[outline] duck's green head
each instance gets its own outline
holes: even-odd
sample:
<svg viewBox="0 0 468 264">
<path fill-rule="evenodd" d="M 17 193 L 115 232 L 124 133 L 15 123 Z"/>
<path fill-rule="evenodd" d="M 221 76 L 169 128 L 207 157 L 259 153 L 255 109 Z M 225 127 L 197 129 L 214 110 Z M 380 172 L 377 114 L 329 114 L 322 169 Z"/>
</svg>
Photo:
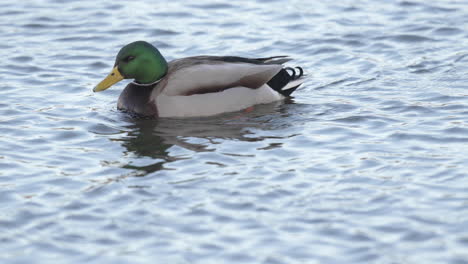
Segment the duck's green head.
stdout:
<svg viewBox="0 0 468 264">
<path fill-rule="evenodd" d="M 159 51 L 159 50 L 149 43 L 144 41 L 136 41 L 125 46 L 120 50 L 116 58 L 114 67 L 110 74 L 96 86 L 93 90 L 95 92 L 103 91 L 118 82 L 124 79 L 134 79 L 137 83 L 148 84 L 155 82 L 163 77 L 167 73 L 168 66 L 166 61 Z"/>
</svg>

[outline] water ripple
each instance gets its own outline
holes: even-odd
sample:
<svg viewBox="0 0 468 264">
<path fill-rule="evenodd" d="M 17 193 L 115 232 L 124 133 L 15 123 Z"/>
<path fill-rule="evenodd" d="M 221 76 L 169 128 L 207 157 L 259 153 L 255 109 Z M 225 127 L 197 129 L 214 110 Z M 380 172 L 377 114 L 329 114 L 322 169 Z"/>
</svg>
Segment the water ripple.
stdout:
<svg viewBox="0 0 468 264">
<path fill-rule="evenodd" d="M 2 49 L 7 60 L 0 67 L 0 188 L 1 263 L 62 262 L 79 263 L 147 263 L 155 258 L 162 263 L 466 263 L 468 239 L 466 205 L 466 175 L 468 131 L 467 74 L 466 2 L 460 1 L 364 1 L 316 2 L 312 5 L 297 1 L 265 0 L 241 3 L 203 0 L 188 4 L 182 1 L 159 2 L 118 0 L 113 2 L 47 0 L 36 2 L 0 2 Z M 287 102 L 256 106 L 252 112 L 229 113 L 215 117 L 187 119 L 139 119 L 116 109 L 115 102 L 124 84 L 119 84 L 103 93 L 95 94 L 90 90 L 112 67 L 115 55 L 123 44 L 143 38 L 155 44 L 168 59 L 204 54 L 262 57 L 285 54 L 294 58 L 293 64 L 301 65 L 309 76 L 304 86 Z"/>
</svg>

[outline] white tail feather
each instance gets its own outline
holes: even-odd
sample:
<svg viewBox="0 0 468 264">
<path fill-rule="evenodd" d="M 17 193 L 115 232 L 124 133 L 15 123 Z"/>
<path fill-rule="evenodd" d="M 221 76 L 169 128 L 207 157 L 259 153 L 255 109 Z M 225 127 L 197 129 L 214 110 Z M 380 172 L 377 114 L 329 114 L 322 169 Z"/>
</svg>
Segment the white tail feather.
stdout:
<svg viewBox="0 0 468 264">
<path fill-rule="evenodd" d="M 294 80 L 290 82 L 281 89 L 282 90 L 286 90 L 297 87 L 297 86 L 301 85 L 304 81 L 306 79 L 302 78 L 301 78 Z"/>
</svg>

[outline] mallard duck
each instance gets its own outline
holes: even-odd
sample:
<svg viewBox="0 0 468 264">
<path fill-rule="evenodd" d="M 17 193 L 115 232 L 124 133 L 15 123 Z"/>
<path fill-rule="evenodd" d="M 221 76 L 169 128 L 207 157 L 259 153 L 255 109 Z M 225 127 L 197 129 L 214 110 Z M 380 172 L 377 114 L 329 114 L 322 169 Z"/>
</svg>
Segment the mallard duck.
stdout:
<svg viewBox="0 0 468 264">
<path fill-rule="evenodd" d="M 123 47 L 117 55 L 114 67 L 110 74 L 93 89 L 94 93 L 101 91 L 124 79 L 134 79 L 122 92 L 118 100 L 118 109 L 146 116 L 163 117 L 183 117 L 206 116 L 246 109 L 254 105 L 268 103 L 283 99 L 288 96 L 300 86 L 304 80 L 303 70 L 299 67 L 293 68 L 283 66 L 284 63 L 290 60 L 287 56 L 277 56 L 265 58 L 247 58 L 231 56 L 200 56 L 188 57 L 174 60 L 168 63 L 156 47 L 145 41 L 136 41 Z"/>
</svg>

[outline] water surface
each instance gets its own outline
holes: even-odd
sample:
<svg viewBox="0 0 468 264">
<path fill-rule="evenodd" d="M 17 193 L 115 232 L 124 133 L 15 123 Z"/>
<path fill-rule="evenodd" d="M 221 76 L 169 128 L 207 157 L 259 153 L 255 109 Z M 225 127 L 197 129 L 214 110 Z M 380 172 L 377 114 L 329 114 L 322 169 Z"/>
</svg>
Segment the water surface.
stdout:
<svg viewBox="0 0 468 264">
<path fill-rule="evenodd" d="M 267 264 L 302 263 L 468 263 L 468 124 L 468 32 L 468 4 L 464 1 L 292 1 L 272 0 L 240 2 L 203 0 L 192 3 L 184 1 L 28 1 L 6 1 L 0 4 L 0 53 L 3 58 L 0 71 L 0 259 L 2 263 L 127 263 L 261 263 Z M 306 69 L 310 77 L 291 101 L 255 107 L 251 113 L 241 112 L 206 118 L 145 120 L 138 119 L 116 110 L 116 100 L 125 83 L 120 83 L 103 93 L 93 94 L 91 88 L 108 73 L 121 46 L 134 40 L 146 40 L 158 46 L 167 59 L 203 54 L 263 57 L 287 54 L 297 59 L 292 63 Z"/>
</svg>

